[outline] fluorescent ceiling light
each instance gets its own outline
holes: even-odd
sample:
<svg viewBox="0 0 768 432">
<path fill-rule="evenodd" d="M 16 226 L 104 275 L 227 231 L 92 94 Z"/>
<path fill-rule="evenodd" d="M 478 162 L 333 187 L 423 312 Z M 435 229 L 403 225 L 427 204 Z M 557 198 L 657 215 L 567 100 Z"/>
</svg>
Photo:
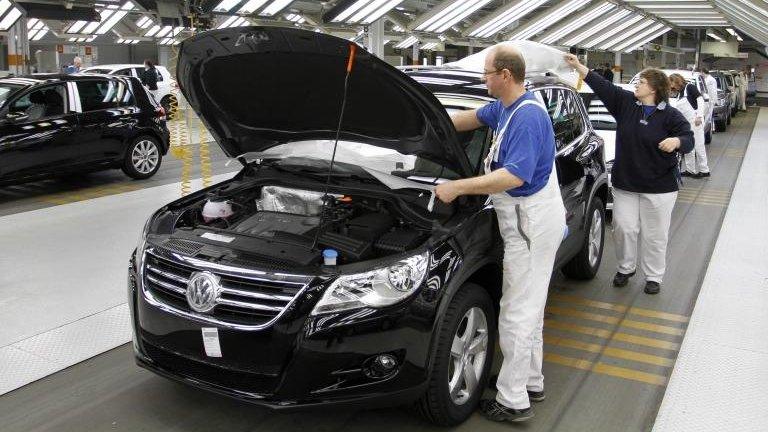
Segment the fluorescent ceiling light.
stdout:
<svg viewBox="0 0 768 432">
<path fill-rule="evenodd" d="M 646 43 L 651 41 L 669 31 L 671 29 L 665 26 L 660 30 L 646 37 L 640 42 L 629 48 L 625 49 L 625 52 L 630 52 L 638 48 Z"/>
<path fill-rule="evenodd" d="M 414 36 L 410 36 L 395 46 L 395 48 L 401 49 L 411 47 L 414 43 L 418 42 L 418 38 Z"/>
<path fill-rule="evenodd" d="M 161 28 L 159 25 L 155 25 L 149 29 L 144 35 L 146 37 L 151 37 L 155 35 Z"/>
<path fill-rule="evenodd" d="M 227 12 L 231 9 L 242 0 L 223 0 L 212 10 L 215 12 Z"/>
<path fill-rule="evenodd" d="M 622 34 L 618 37 L 610 41 L 599 46 L 599 49 L 603 50 L 618 51 L 622 51 L 619 49 L 615 49 L 620 46 L 626 41 L 638 34 L 645 31 L 648 27 L 652 26 L 658 23 L 651 19 L 645 19 L 636 25 L 632 27 L 629 31 Z"/>
<path fill-rule="evenodd" d="M 176 26 L 173 31 L 172 36 L 175 37 L 185 29 L 185 27 L 181 26 Z"/>
<path fill-rule="evenodd" d="M 633 4 L 631 5 L 644 9 L 652 9 L 656 10 L 671 9 L 714 9 L 712 5 L 706 4 L 692 4 L 688 5 L 682 4 L 667 4 L 663 5 L 653 4 Z"/>
<path fill-rule="evenodd" d="M 661 23 L 658 23 L 639 33 L 618 45 L 612 50 L 619 52 L 637 43 L 655 32 L 656 32 L 665 27 L 665 25 Z"/>
<path fill-rule="evenodd" d="M 390 0 L 377 9 L 374 9 L 372 13 L 362 19 L 363 24 L 369 24 L 377 20 L 396 6 L 404 0 Z"/>
<path fill-rule="evenodd" d="M 289 4 L 295 0 L 275 0 L 264 9 L 264 10 L 259 13 L 259 15 L 264 16 L 273 16 L 289 5 Z"/>
<path fill-rule="evenodd" d="M 154 36 L 158 38 L 163 38 L 173 31 L 173 27 L 171 26 L 165 26 Z"/>
<path fill-rule="evenodd" d="M 640 15 L 634 15 L 629 18 L 610 30 L 595 38 L 582 45 L 585 48 L 591 48 L 631 26 L 644 18 Z"/>
<path fill-rule="evenodd" d="M 512 40 L 517 39 L 527 39 L 535 35 L 564 18 L 589 2 L 591 0 L 571 0 L 556 7 L 554 10 L 546 12 L 538 18 L 527 24 L 521 29 L 511 35 L 508 39 Z"/>
<path fill-rule="evenodd" d="M 6 13 L 0 21 L 0 31 L 6 31 L 16 23 L 16 22 L 22 15 L 21 11 L 18 8 L 14 7 L 12 8 L 5 8 Z"/>
<path fill-rule="evenodd" d="M 521 0 L 510 4 L 505 8 L 499 10 L 480 22 L 479 24 L 470 28 L 468 36 L 485 38 L 490 37 L 502 30 L 521 18 L 527 15 L 540 6 L 550 0 Z"/>
<path fill-rule="evenodd" d="M 434 42 L 430 42 L 420 47 L 421 50 L 432 50 L 437 47 L 438 43 Z"/>
<path fill-rule="evenodd" d="M 574 46 L 594 35 L 600 31 L 629 15 L 631 12 L 625 9 L 621 9 L 611 14 L 605 19 L 599 20 L 592 26 L 573 36 L 569 39 L 563 42 L 563 45 L 570 46 Z"/>
<path fill-rule="evenodd" d="M 286 15 L 286 19 L 290 21 L 295 23 L 300 24 L 304 23 L 307 20 L 299 14 L 295 14 L 291 13 Z"/>
<path fill-rule="evenodd" d="M 269 0 L 249 0 L 245 5 L 238 10 L 238 13 L 243 14 L 250 14 L 254 12 L 266 3 Z"/>
<path fill-rule="evenodd" d="M 580 28 L 583 27 L 583 24 L 591 21 L 598 17 L 603 15 L 617 6 L 607 3 L 601 3 L 587 10 L 583 13 L 574 17 L 567 23 L 560 27 L 555 29 L 542 37 L 540 41 L 542 43 L 549 44 L 553 43 Z"/>
<path fill-rule="evenodd" d="M 432 16 L 417 26 L 415 30 L 431 32 L 441 32 L 449 28 L 480 8 L 486 5 L 491 0 L 454 0 L 441 9 L 437 10 Z"/>
<path fill-rule="evenodd" d="M 726 42 L 725 39 L 717 35 L 713 32 L 708 31 L 707 30 L 706 35 L 720 42 Z"/>
<path fill-rule="evenodd" d="M 128 12 L 126 11 L 118 11 L 111 15 L 107 21 L 103 22 L 103 24 L 96 30 L 96 34 L 103 34 L 107 32 L 113 28 L 115 24 L 121 20 Z"/>
<path fill-rule="evenodd" d="M 142 16 L 136 23 L 137 27 L 142 28 L 140 29 L 145 29 L 152 25 L 153 23 L 152 19 L 146 16 Z"/>
</svg>

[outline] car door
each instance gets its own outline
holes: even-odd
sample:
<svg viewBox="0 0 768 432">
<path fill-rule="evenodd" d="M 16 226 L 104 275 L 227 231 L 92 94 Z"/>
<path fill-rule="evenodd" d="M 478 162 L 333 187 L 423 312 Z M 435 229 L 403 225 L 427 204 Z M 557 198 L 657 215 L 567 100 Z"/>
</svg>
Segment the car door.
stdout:
<svg viewBox="0 0 768 432">
<path fill-rule="evenodd" d="M 138 123 L 138 110 L 132 102 L 133 98 L 129 88 L 124 80 L 119 78 L 95 78 L 97 79 L 79 80 L 75 82 L 80 105 L 79 122 L 79 136 L 81 143 L 81 158 L 93 162 L 103 162 L 116 160 L 122 157 L 122 153 L 125 141 L 133 136 L 135 128 Z"/>
<path fill-rule="evenodd" d="M 557 153 L 555 165 L 566 213 L 566 223 L 568 227 L 569 234 L 564 240 L 558 252 L 557 261 L 561 261 L 562 257 L 569 256 L 581 247 L 584 237 L 584 220 L 586 209 L 586 200 L 588 196 L 586 189 L 586 176 L 587 168 L 581 155 L 589 137 L 586 121 L 586 113 L 581 109 L 580 102 L 577 95 L 569 89 L 561 87 L 545 87 L 534 93 L 546 107 L 553 125 Z"/>
<path fill-rule="evenodd" d="M 7 180 L 42 175 L 66 169 L 73 161 L 72 149 L 75 144 L 75 131 L 77 127 L 77 116 L 70 108 L 65 83 L 47 85 L 35 86 L 21 94 L 8 103 L 8 108 L 3 113 L 3 123 L 0 127 L 0 179 Z"/>
</svg>

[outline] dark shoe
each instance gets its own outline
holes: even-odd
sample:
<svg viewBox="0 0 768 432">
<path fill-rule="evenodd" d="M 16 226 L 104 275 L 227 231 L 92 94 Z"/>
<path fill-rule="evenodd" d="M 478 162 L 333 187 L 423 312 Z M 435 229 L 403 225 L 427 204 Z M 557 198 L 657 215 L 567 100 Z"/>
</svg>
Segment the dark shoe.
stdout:
<svg viewBox="0 0 768 432">
<path fill-rule="evenodd" d="M 654 294 L 658 294 L 660 291 L 660 284 L 657 282 L 651 281 L 647 281 L 644 289 L 644 293 L 653 295 Z"/>
<path fill-rule="evenodd" d="M 527 390 L 528 395 L 530 402 L 540 402 L 544 401 L 546 397 L 544 391 L 535 391 Z M 493 390 L 497 390 L 496 383 L 497 385 L 498 375 L 492 375 L 489 379 L 488 388 Z"/>
<path fill-rule="evenodd" d="M 626 274 L 619 272 L 617 272 L 613 280 L 613 285 L 616 287 L 622 287 L 627 285 L 629 280 L 635 273 L 636 272 L 628 273 L 630 274 Z"/>
<path fill-rule="evenodd" d="M 530 401 L 536 403 L 544 401 L 546 398 L 545 392 L 543 390 L 541 391 L 535 391 L 527 390 L 528 396 Z"/>
<path fill-rule="evenodd" d="M 695 178 L 699 175 L 698 174 L 689 172 L 687 171 L 682 171 L 681 174 L 682 177 L 688 177 Z"/>
<path fill-rule="evenodd" d="M 495 400 L 482 400 L 480 404 L 480 409 L 483 415 L 490 420 L 500 422 L 508 421 L 513 422 L 518 422 L 527 420 L 533 417 L 534 413 L 532 407 L 529 407 L 525 409 L 517 409 L 509 408 L 499 403 Z"/>
<path fill-rule="evenodd" d="M 696 178 L 705 178 L 710 177 L 710 173 L 708 172 L 701 172 L 697 174 L 696 173 Z"/>
</svg>

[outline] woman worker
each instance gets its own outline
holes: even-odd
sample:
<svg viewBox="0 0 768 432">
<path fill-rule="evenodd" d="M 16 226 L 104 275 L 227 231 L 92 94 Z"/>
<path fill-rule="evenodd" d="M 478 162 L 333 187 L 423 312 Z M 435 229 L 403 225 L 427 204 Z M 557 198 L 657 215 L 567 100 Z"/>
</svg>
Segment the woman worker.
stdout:
<svg viewBox="0 0 768 432">
<path fill-rule="evenodd" d="M 616 152 L 612 175 L 614 201 L 613 216 L 613 229 L 618 265 L 613 284 L 617 287 L 625 286 L 636 271 L 639 234 L 641 245 L 640 267 L 646 277 L 645 294 L 658 294 L 665 271 L 666 251 L 672 210 L 677 196 L 679 177 L 677 152 L 688 153 L 694 148 L 693 134 L 687 119 L 677 110 L 668 106 L 669 83 L 665 74 L 656 68 L 642 71 L 634 93 L 614 85 L 581 64 L 575 55 L 565 54 L 565 61 L 573 67 L 601 100 L 617 121 Z"/>
<path fill-rule="evenodd" d="M 707 160 L 704 131 L 703 113 L 704 101 L 700 93 L 694 84 L 688 83 L 682 75 L 674 73 L 669 76 L 670 88 L 672 94 L 671 105 L 675 107 L 688 120 L 694 135 L 694 151 L 690 152 L 685 155 L 685 170 L 681 174 L 682 176 L 698 178 L 706 177 L 710 177 L 710 171 L 708 167 Z"/>
</svg>

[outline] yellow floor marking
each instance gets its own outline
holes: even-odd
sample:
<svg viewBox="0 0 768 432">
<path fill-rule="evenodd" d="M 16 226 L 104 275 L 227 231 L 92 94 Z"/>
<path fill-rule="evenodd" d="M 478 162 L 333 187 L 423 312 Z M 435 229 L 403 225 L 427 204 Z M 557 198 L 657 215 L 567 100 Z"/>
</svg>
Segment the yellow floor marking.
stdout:
<svg viewBox="0 0 768 432">
<path fill-rule="evenodd" d="M 569 331 L 593 336 L 605 339 L 611 337 L 611 331 L 592 327 L 579 325 L 566 322 L 550 320 L 545 320 L 544 323 L 545 328 Z"/>
<path fill-rule="evenodd" d="M 633 335 L 625 333 L 617 332 L 612 338 L 613 340 L 623 342 L 651 347 L 673 351 L 678 351 L 680 347 L 679 343 Z"/>
<path fill-rule="evenodd" d="M 618 326 L 632 328 L 654 332 L 659 333 L 673 335 L 682 336 L 684 332 L 683 330 L 678 328 L 654 324 L 639 321 L 624 319 Z"/>
<path fill-rule="evenodd" d="M 655 318 L 683 323 L 687 323 L 689 321 L 689 317 L 681 315 L 663 312 L 640 308 L 634 307 L 629 309 L 629 314 L 642 316 L 646 317 Z"/>
<path fill-rule="evenodd" d="M 668 358 L 642 353 L 624 349 L 604 346 L 556 336 L 545 335 L 545 343 L 592 353 L 602 353 L 607 356 L 627 360 L 655 365 L 659 366 L 670 367 L 674 365 L 674 360 Z"/>
<path fill-rule="evenodd" d="M 611 376 L 657 385 L 665 385 L 667 381 L 667 377 L 660 375 L 648 373 L 606 364 L 599 362 L 593 366 L 592 371 L 598 373 L 605 374 Z"/>
<path fill-rule="evenodd" d="M 571 304 L 578 304 L 603 309 L 612 310 L 618 312 L 624 312 L 627 310 L 627 306 L 616 304 L 592 300 L 576 296 L 561 294 L 555 294 L 550 296 L 551 299 Z"/>
<path fill-rule="evenodd" d="M 700 193 L 712 195 L 725 196 L 730 196 L 732 191 L 728 190 L 708 189 L 695 189 L 693 188 L 689 189 L 683 188 L 679 190 L 679 193 Z"/>
<path fill-rule="evenodd" d="M 586 312 L 576 310 L 572 309 L 554 306 L 550 306 L 545 309 L 545 311 L 557 315 L 566 316 L 611 324 L 615 324 L 619 323 L 620 319 L 619 317 L 615 317 Z"/>
<path fill-rule="evenodd" d="M 712 199 L 730 199 L 731 194 L 716 194 L 704 193 L 688 192 L 683 193 L 679 193 L 677 197 L 692 197 Z"/>
<path fill-rule="evenodd" d="M 556 354 L 552 353 L 544 353 L 544 361 L 584 370 L 590 370 L 592 367 L 592 362 L 587 360 L 577 359 Z"/>
</svg>

